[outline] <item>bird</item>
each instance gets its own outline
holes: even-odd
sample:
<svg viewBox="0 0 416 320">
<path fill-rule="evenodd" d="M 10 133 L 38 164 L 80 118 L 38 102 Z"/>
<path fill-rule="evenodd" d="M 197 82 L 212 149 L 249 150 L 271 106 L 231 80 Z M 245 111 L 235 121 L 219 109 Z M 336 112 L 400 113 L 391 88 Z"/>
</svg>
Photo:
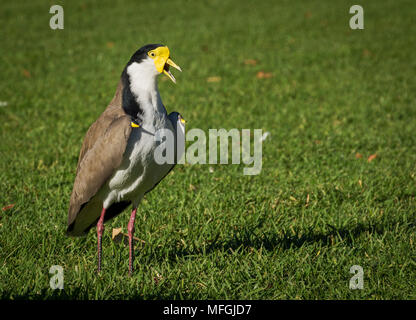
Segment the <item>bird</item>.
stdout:
<svg viewBox="0 0 416 320">
<path fill-rule="evenodd" d="M 177 131 L 184 132 L 185 121 L 179 112 L 173 112 L 168 115 L 158 90 L 157 77 L 162 73 L 176 84 L 176 79 L 170 71 L 170 66 L 182 72 L 180 67 L 171 60 L 168 46 L 160 44 L 149 44 L 140 48 L 133 54 L 123 70 L 114 96 L 110 103 L 88 130 L 84 138 L 80 152 L 72 191 L 69 203 L 67 236 L 74 237 L 87 236 L 90 229 L 97 226 L 98 273 L 101 271 L 102 255 L 102 237 L 104 230 L 104 223 L 118 215 L 131 205 L 132 209 L 127 228 L 129 240 L 129 275 L 132 275 L 133 269 L 134 250 L 133 243 L 134 225 L 138 206 L 145 194 L 151 191 L 172 169 L 177 162 L 159 164 L 155 158 L 155 150 L 162 142 L 155 138 L 155 133 L 161 130 L 170 130 L 174 133 L 175 159 L 179 159 L 181 155 L 176 153 Z"/>
</svg>

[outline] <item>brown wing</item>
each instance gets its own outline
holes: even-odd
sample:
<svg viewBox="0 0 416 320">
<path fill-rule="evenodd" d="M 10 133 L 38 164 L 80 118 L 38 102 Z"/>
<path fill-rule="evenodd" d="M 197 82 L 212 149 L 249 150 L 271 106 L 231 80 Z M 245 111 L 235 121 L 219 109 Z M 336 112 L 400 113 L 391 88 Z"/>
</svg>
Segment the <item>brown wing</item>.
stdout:
<svg viewBox="0 0 416 320">
<path fill-rule="evenodd" d="M 81 148 L 78 160 L 77 173 L 78 173 L 80 165 L 85 155 L 93 146 L 100 136 L 102 136 L 113 121 L 121 116 L 125 115 L 121 105 L 122 103 L 122 96 L 123 86 L 120 80 L 116 92 L 112 100 L 108 106 L 105 110 L 95 122 L 91 125 L 86 134 Z"/>
<path fill-rule="evenodd" d="M 79 163 L 70 202 L 68 220 L 68 225 L 71 225 L 75 220 L 82 206 L 84 205 L 95 195 L 121 164 L 123 157 L 132 128 L 131 125 L 131 120 L 129 116 L 122 116 L 113 121 L 103 135 L 96 140 L 94 144 L 84 155 Z"/>
<path fill-rule="evenodd" d="M 110 104 L 97 120 L 91 125 L 84 139 L 80 153 L 77 167 L 77 171 L 71 196 L 68 217 L 68 225 L 71 225 L 75 220 L 80 210 L 99 190 L 103 185 L 111 176 L 115 169 L 120 166 L 127 143 L 132 129 L 130 117 L 125 114 L 121 106 L 121 95 L 123 87 L 120 81 L 115 95 Z"/>
</svg>

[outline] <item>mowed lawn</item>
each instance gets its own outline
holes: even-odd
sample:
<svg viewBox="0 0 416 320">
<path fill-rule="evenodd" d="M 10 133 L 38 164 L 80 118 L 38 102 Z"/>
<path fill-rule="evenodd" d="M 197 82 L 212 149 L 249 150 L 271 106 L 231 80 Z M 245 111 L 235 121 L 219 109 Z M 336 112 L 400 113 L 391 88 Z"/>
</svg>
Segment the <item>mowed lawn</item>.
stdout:
<svg viewBox="0 0 416 320">
<path fill-rule="evenodd" d="M 351 1 L 173 1 L 19 1 L 2 2 L 0 13 L 0 153 L 0 297 L 4 299 L 377 299 L 416 299 L 416 115 L 415 4 L 413 0 L 363 1 L 365 30 L 351 30 L 349 25 Z M 178 110 L 187 121 L 187 129 L 260 129 L 271 134 L 263 143 L 263 166 L 260 175 L 248 176 L 243 174 L 244 165 L 178 165 L 139 206 L 135 235 L 144 241 L 136 244 L 134 276 L 128 278 L 128 246 L 111 240 L 111 229 L 121 227 L 127 232 L 129 209 L 107 224 L 103 240 L 103 272 L 97 276 L 96 235 L 94 228 L 84 240 L 65 237 L 68 205 L 83 136 L 90 125 L 106 107 L 114 94 L 121 72 L 135 50 L 147 43 L 163 43 L 169 46 L 173 60 L 182 67 L 183 73 L 175 72 L 177 85 L 159 78 L 161 96 L 169 112 Z M 64 30 L 51 30 L 49 9 L 55 3 L 64 7 Z M 64 269 L 64 290 L 51 290 L 49 268 L 58 264 Z M 362 266 L 364 274 L 364 289 L 349 290 L 352 265 Z"/>
</svg>

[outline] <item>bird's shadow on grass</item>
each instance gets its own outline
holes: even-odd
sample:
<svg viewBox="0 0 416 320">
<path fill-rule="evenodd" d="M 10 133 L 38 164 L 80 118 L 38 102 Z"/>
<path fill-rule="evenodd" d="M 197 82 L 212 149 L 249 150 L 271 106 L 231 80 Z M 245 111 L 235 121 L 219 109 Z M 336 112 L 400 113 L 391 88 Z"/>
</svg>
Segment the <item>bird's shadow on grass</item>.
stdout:
<svg viewBox="0 0 416 320">
<path fill-rule="evenodd" d="M 153 253 L 155 259 L 167 260 L 171 263 L 177 263 L 179 259 L 190 257 L 194 258 L 197 255 L 208 255 L 212 253 L 220 251 L 225 252 L 232 252 L 238 250 L 243 250 L 260 249 L 270 251 L 295 249 L 314 244 L 319 244 L 323 246 L 328 246 L 332 245 L 335 238 L 342 242 L 343 246 L 354 246 L 355 239 L 365 232 L 372 234 L 381 234 L 397 225 L 390 223 L 386 225 L 379 223 L 360 223 L 350 228 L 346 227 L 338 228 L 328 225 L 330 231 L 326 233 L 319 232 L 315 232 L 312 228 L 306 232 L 291 234 L 287 233 L 279 234 L 271 232 L 258 232 L 264 222 L 260 222 L 252 226 L 248 226 L 241 230 L 238 234 L 228 239 L 215 238 L 209 245 L 204 248 L 200 247 L 188 248 L 179 247 L 172 246 L 167 255 L 165 251 L 161 248 L 157 249 L 155 247 Z M 75 299 L 79 300 L 88 299 L 88 294 L 83 288 L 72 290 L 68 293 L 58 290 L 51 295 L 49 288 L 35 294 L 29 293 L 12 297 L 16 300 L 68 300 Z M 152 295 L 147 295 L 146 299 L 150 300 L 159 299 L 177 299 L 177 296 Z M 135 300 L 143 300 L 145 297 L 138 295 L 132 295 L 125 298 Z M 0 295 L 0 299 L 5 300 L 9 299 L 10 295 L 6 290 Z M 402 223 L 403 227 L 410 229 L 415 228 L 416 223 Z M 141 252 L 137 252 L 137 259 Z"/>
<path fill-rule="evenodd" d="M 170 262 L 175 262 L 179 259 L 187 256 L 194 257 L 199 254 L 209 255 L 211 253 L 219 251 L 228 252 L 233 252 L 237 250 L 245 250 L 260 249 L 269 251 L 295 249 L 314 244 L 319 244 L 323 246 L 332 246 L 335 240 L 345 246 L 353 247 L 356 240 L 360 235 L 366 232 L 370 234 L 382 234 L 394 224 L 385 225 L 381 223 L 359 223 L 351 227 L 342 227 L 338 228 L 328 224 L 326 225 L 330 231 L 326 232 L 316 232 L 311 228 L 305 232 L 292 232 L 294 231 L 280 233 L 272 232 L 258 232 L 263 221 L 254 226 L 244 228 L 236 235 L 231 238 L 225 239 L 221 239 L 217 237 L 208 245 L 205 248 L 201 247 L 188 248 L 172 246 L 167 256 L 165 251 L 158 253 L 157 249 L 153 252 L 163 260 L 168 258 Z M 415 228 L 415 223 L 406 224 L 405 228 Z"/>
<path fill-rule="evenodd" d="M 205 250 L 201 248 L 192 248 L 172 249 L 168 256 L 163 255 L 163 259 L 168 258 L 171 263 L 178 263 L 178 259 L 187 258 L 188 256 L 192 259 L 199 255 L 208 254 L 220 251 L 231 254 L 237 250 L 243 250 L 260 249 L 270 251 L 296 249 L 306 246 L 317 244 L 324 246 L 330 246 L 334 244 L 335 237 L 342 246 L 354 247 L 355 240 L 362 234 L 368 232 L 369 234 L 376 235 L 382 234 L 396 225 L 390 223 L 387 225 L 380 223 L 359 223 L 352 227 L 345 227 L 337 228 L 327 224 L 329 231 L 325 233 L 313 231 L 312 228 L 306 232 L 302 233 L 289 234 L 287 233 L 279 234 L 271 232 L 267 233 L 255 232 L 261 228 L 262 222 L 255 226 L 247 227 L 237 235 L 229 239 L 222 240 L 218 238 L 213 241 Z M 165 296 L 156 295 L 152 296 L 147 296 L 147 299 L 177 299 L 177 296 Z M 415 223 L 400 224 L 409 229 L 415 228 Z M 137 296 L 132 299 L 144 299 L 141 297 Z M 162 252 L 159 257 L 162 259 Z"/>
</svg>

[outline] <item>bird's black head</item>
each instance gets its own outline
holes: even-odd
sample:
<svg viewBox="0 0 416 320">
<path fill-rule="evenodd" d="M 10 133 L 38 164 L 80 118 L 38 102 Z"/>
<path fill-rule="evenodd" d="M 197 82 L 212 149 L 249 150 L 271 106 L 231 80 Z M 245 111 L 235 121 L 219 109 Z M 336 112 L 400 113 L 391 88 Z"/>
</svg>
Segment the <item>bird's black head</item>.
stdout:
<svg viewBox="0 0 416 320">
<path fill-rule="evenodd" d="M 180 67 L 174 63 L 170 57 L 170 52 L 168 47 L 164 45 L 160 44 L 149 44 L 142 47 L 133 54 L 126 66 L 125 71 L 129 74 L 128 70 L 131 69 L 131 73 L 133 73 L 141 79 L 148 78 L 153 78 L 157 75 L 163 73 L 175 83 L 177 81 L 169 70 L 170 66 L 171 66 L 181 71 Z M 131 81 L 135 81 L 132 78 Z"/>
<path fill-rule="evenodd" d="M 136 51 L 132 56 L 129 61 L 127 65 L 129 65 L 134 62 L 140 63 L 141 62 L 148 57 L 148 52 L 160 47 L 166 47 L 162 44 L 147 44 Z"/>
</svg>

